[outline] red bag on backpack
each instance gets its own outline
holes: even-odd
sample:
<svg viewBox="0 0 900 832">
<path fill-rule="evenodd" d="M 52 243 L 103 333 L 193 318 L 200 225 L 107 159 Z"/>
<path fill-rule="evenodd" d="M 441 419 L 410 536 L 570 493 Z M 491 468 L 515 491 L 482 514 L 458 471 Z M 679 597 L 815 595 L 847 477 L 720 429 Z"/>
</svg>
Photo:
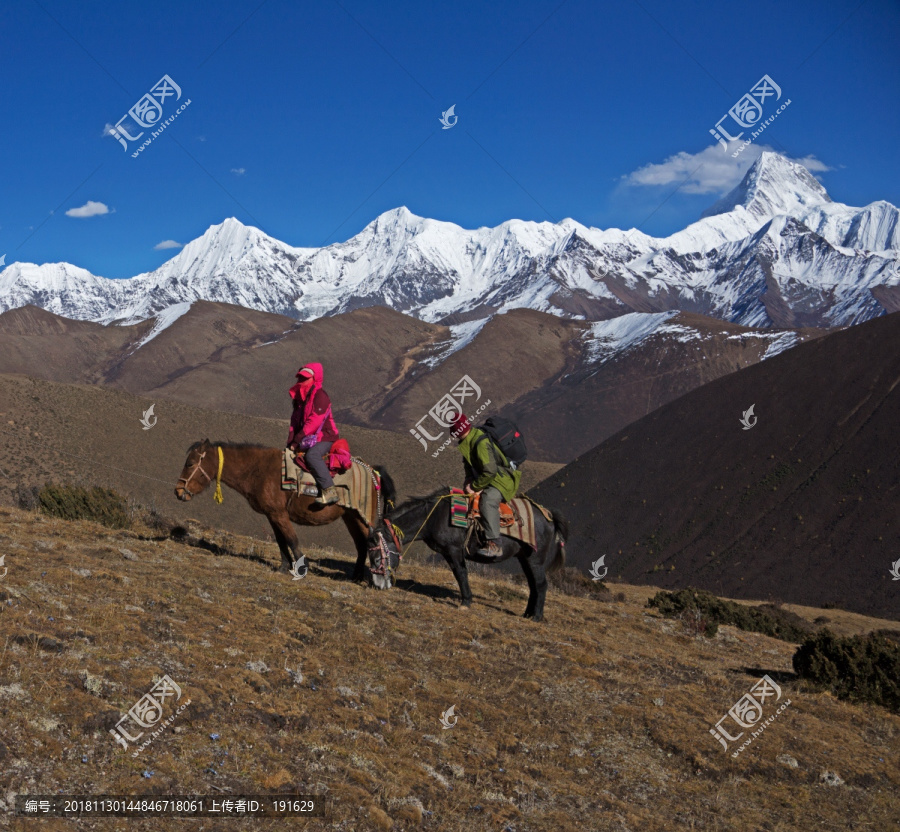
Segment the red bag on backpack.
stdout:
<svg viewBox="0 0 900 832">
<path fill-rule="evenodd" d="M 352 467 L 352 459 L 350 451 L 349 444 L 346 439 L 340 438 L 333 443 L 328 456 L 328 466 L 331 473 L 344 473 Z"/>
</svg>

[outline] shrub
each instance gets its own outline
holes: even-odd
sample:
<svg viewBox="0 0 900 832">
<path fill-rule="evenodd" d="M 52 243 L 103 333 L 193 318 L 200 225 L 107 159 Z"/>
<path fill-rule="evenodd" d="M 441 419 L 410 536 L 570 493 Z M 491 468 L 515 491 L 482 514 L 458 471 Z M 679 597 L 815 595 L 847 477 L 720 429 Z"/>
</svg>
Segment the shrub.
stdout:
<svg viewBox="0 0 900 832">
<path fill-rule="evenodd" d="M 37 492 L 36 507 L 43 513 L 66 520 L 88 520 L 116 529 L 128 528 L 131 524 L 127 503 L 124 497 L 110 489 L 95 487 L 89 489 L 79 486 L 65 485 L 61 486 L 48 484 Z"/>
<path fill-rule="evenodd" d="M 686 633 L 692 636 L 704 636 L 708 638 L 714 638 L 718 630 L 718 624 L 710 619 L 702 612 L 697 608 L 684 609 L 680 616 L 683 628 Z"/>
<path fill-rule="evenodd" d="M 797 675 L 817 686 L 827 689 L 838 698 L 861 702 L 871 702 L 900 713 L 900 643 L 879 633 L 841 638 L 826 629 L 806 639 L 793 656 L 793 666 Z"/>
<path fill-rule="evenodd" d="M 813 627 L 795 614 L 769 604 L 756 607 L 750 607 L 721 599 L 706 591 L 688 588 L 674 592 L 661 591 L 647 601 L 647 606 L 657 608 L 663 616 L 674 618 L 680 616 L 684 622 L 684 613 L 688 611 L 701 616 L 708 624 L 731 625 L 747 631 L 758 632 L 786 641 L 799 643 L 814 631 Z"/>
<path fill-rule="evenodd" d="M 564 594 L 575 597 L 593 597 L 603 601 L 612 601 L 612 594 L 603 581 L 596 581 L 584 575 L 580 570 L 573 567 L 564 567 L 547 574 L 547 581 L 550 586 Z"/>
</svg>

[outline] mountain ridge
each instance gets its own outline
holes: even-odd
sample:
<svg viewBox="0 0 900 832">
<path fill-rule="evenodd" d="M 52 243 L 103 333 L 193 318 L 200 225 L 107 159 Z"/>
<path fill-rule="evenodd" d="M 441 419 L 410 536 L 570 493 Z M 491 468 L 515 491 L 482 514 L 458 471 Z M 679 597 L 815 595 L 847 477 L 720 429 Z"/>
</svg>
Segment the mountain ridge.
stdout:
<svg viewBox="0 0 900 832">
<path fill-rule="evenodd" d="M 419 217 L 403 206 L 381 214 L 349 240 L 317 249 L 291 246 L 231 217 L 212 227 L 156 270 L 121 280 L 101 278 L 70 264 L 10 264 L 0 275 L 0 312 L 32 303 L 60 315 L 106 323 L 132 323 L 155 316 L 171 305 L 209 299 L 308 321 L 371 305 L 388 306 L 426 321 L 462 323 L 523 306 L 573 319 L 602 320 L 637 311 L 656 312 L 678 308 L 749 326 L 785 326 L 794 317 L 803 325 L 842 326 L 888 313 L 899 302 L 900 210 L 882 200 L 860 209 L 836 203 L 802 165 L 765 151 L 748 171 L 741 184 L 688 227 L 665 238 L 654 238 L 637 231 L 589 228 L 568 217 L 558 223 L 509 220 L 493 228 L 464 229 L 454 223 Z M 768 224 L 786 219 L 792 220 L 790 247 L 779 246 L 759 232 Z M 774 291 L 784 300 L 778 316 L 771 316 L 762 298 L 766 291 Z"/>
</svg>

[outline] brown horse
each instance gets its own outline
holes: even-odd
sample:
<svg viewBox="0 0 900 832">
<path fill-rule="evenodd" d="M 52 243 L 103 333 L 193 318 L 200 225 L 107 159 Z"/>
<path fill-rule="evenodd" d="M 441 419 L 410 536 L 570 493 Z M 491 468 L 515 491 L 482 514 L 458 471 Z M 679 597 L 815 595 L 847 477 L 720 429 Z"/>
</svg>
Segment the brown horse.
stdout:
<svg viewBox="0 0 900 832">
<path fill-rule="evenodd" d="M 220 448 L 224 460 L 220 481 L 244 497 L 254 511 L 265 515 L 271 525 L 281 553 L 280 572 L 293 574 L 298 577 L 305 577 L 308 567 L 292 524 L 311 526 L 327 525 L 340 518 L 345 524 L 356 546 L 357 560 L 353 574 L 353 580 L 364 579 L 367 550 L 367 539 L 372 530 L 358 512 L 336 504 L 325 506 L 312 504 L 316 498 L 281 489 L 283 449 L 248 444 L 212 443 L 206 438 L 190 447 L 174 493 L 179 500 L 188 501 L 205 490 L 210 483 L 217 478 Z M 385 470 L 375 466 L 381 478 L 382 507 L 396 498 L 393 482 Z"/>
</svg>

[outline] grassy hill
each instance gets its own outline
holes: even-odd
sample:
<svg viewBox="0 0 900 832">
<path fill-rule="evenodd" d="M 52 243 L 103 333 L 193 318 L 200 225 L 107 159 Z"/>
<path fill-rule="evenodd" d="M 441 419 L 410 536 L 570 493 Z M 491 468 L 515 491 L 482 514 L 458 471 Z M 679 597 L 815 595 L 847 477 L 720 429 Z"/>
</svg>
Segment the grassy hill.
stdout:
<svg viewBox="0 0 900 832">
<path fill-rule="evenodd" d="M 793 645 L 723 625 L 714 639 L 696 638 L 644 606 L 648 589 L 617 585 L 620 596 L 572 596 L 550 589 L 544 625 L 521 619 L 527 595 L 525 585 L 486 568 L 472 577 L 475 605 L 461 610 L 451 571 L 406 560 L 398 589 L 381 593 L 349 581 L 350 554 L 313 549 L 311 575 L 300 583 L 272 573 L 279 559 L 275 545 L 235 534 L 202 532 L 217 553 L 168 538 L 162 529 L 142 526 L 116 531 L 87 522 L 68 522 L 10 508 L 0 508 L 0 547 L 8 572 L 0 583 L 0 796 L 9 808 L 14 793 L 169 794 L 313 793 L 327 800 L 327 815 L 286 827 L 316 830 L 609 830 L 641 832 L 848 829 L 900 829 L 900 716 L 874 706 L 856 706 L 807 690 L 792 674 Z M 755 743 L 734 760 L 709 734 L 709 729 L 765 673 L 777 681 L 791 704 Z M 166 731 L 135 758 L 116 744 L 107 731 L 165 673 L 191 702 Z M 129 830 L 238 828 L 238 822 L 128 820 Z M 829 611 L 844 632 L 865 632 L 885 623 Z M 89 820 L 87 829 L 126 829 L 123 820 Z M 438 719 L 452 705 L 459 719 L 446 731 Z M 35 825 L 15 819 L 0 823 L 25 830 Z M 72 828 L 64 821 L 48 821 L 41 829 Z"/>
</svg>

